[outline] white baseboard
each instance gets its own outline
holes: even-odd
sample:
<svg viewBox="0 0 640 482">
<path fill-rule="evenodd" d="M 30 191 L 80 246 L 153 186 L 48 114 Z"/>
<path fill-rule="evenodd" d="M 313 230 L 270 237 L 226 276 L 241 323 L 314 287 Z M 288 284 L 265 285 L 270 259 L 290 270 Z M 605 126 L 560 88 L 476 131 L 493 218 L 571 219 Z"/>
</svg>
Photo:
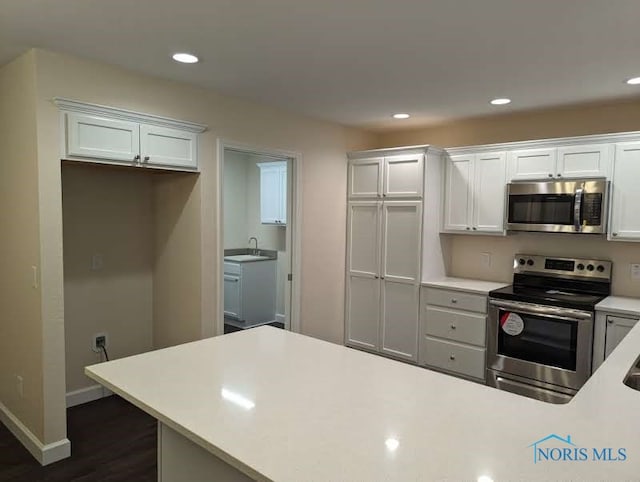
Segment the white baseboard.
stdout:
<svg viewBox="0 0 640 482">
<path fill-rule="evenodd" d="M 281 323 L 285 324 L 285 315 L 283 314 L 278 314 L 276 313 L 275 317 L 275 321 Z"/>
<path fill-rule="evenodd" d="M 94 385 L 66 393 L 66 404 L 67 408 L 73 407 L 79 405 L 93 401 L 112 395 L 111 391 L 99 385 Z"/>
<path fill-rule="evenodd" d="M 42 466 L 47 465 L 69 457 L 71 454 L 71 443 L 67 438 L 45 445 L 7 408 L 4 404 L 0 403 L 0 420 L 33 456 Z"/>
</svg>

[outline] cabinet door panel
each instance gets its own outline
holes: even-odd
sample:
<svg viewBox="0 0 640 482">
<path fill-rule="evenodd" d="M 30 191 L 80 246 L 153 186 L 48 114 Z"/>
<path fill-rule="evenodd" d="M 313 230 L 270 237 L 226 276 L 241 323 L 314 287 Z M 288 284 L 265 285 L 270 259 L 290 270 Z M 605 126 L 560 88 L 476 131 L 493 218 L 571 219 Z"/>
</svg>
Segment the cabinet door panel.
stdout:
<svg viewBox="0 0 640 482">
<path fill-rule="evenodd" d="M 379 346 L 380 318 L 380 280 L 370 277 L 364 277 L 357 275 L 348 275 L 347 284 L 346 317 L 347 345 L 373 350 L 378 350 Z"/>
<path fill-rule="evenodd" d="M 471 195 L 473 179 L 473 155 L 466 156 L 462 155 L 458 156 L 452 156 L 447 160 L 446 171 L 444 213 L 444 231 L 465 231 L 470 230 L 472 206 L 472 199 Z"/>
<path fill-rule="evenodd" d="M 224 278 L 224 315 L 227 317 L 234 318 L 238 320 L 243 320 L 243 316 L 241 312 L 241 280 L 240 276 L 229 275 L 225 273 Z"/>
<path fill-rule="evenodd" d="M 473 211 L 473 230 L 481 232 L 504 233 L 504 218 L 506 183 L 506 158 L 504 152 L 496 153 L 478 154 L 475 159 L 474 170 Z"/>
<path fill-rule="evenodd" d="M 608 177 L 613 153 L 613 145 L 602 144 L 600 145 L 591 145 L 562 147 L 558 149 L 558 171 L 559 177 L 572 177 L 577 178 L 600 177 Z"/>
<path fill-rule="evenodd" d="M 409 197 L 413 198 L 422 196 L 423 178 L 423 155 L 404 156 L 398 156 L 385 158 L 385 166 L 383 194 L 386 198 L 405 198 Z"/>
<path fill-rule="evenodd" d="M 139 124 L 127 121 L 103 118 L 95 116 L 72 113 L 66 113 L 67 129 L 67 155 L 73 157 L 126 162 L 134 164 L 139 153 Z"/>
<path fill-rule="evenodd" d="M 140 130 L 140 147 L 143 164 L 153 166 L 172 167 L 191 170 L 197 170 L 197 134 L 180 130 L 156 126 L 146 125 L 141 125 Z"/>
<path fill-rule="evenodd" d="M 383 277 L 398 281 L 402 281 L 410 283 L 418 283 L 420 260 L 422 201 L 392 201 L 383 203 L 382 241 L 382 251 Z"/>
<path fill-rule="evenodd" d="M 382 282 L 383 298 L 382 341 L 381 348 L 383 353 L 410 361 L 417 362 L 418 327 L 419 286 L 396 282 L 386 279 Z"/>
<path fill-rule="evenodd" d="M 260 170 L 260 202 L 261 224 L 280 224 L 282 220 L 282 198 L 287 195 L 282 193 L 282 175 L 279 163 L 257 163 Z"/>
<path fill-rule="evenodd" d="M 349 202 L 348 229 L 348 244 L 347 249 L 348 271 L 352 274 L 356 273 L 372 276 L 378 276 L 380 271 L 379 267 L 380 259 L 380 235 L 381 213 L 381 202 L 374 201 Z"/>
<path fill-rule="evenodd" d="M 617 346 L 635 325 L 639 320 L 614 316 L 607 316 L 606 338 L 605 347 L 605 357 L 608 357 L 609 355 Z"/>
<path fill-rule="evenodd" d="M 612 188 L 613 192 L 611 208 L 611 239 L 640 240 L 640 216 L 638 216 L 638 206 L 640 206 L 640 191 L 637 187 L 637 183 L 640 178 L 640 142 L 634 143 L 625 143 L 617 145 L 614 163 L 614 168 Z"/>
<path fill-rule="evenodd" d="M 543 149 L 527 149 L 512 151 L 509 156 L 509 168 L 511 180 L 520 180 L 547 179 L 555 177 L 556 171 L 557 150 L 554 148 L 547 148 Z"/>
<path fill-rule="evenodd" d="M 382 192 L 382 169 L 384 158 L 373 158 L 371 159 L 360 159 L 350 161 L 349 166 L 348 196 L 351 198 L 377 198 L 381 196 Z"/>
</svg>

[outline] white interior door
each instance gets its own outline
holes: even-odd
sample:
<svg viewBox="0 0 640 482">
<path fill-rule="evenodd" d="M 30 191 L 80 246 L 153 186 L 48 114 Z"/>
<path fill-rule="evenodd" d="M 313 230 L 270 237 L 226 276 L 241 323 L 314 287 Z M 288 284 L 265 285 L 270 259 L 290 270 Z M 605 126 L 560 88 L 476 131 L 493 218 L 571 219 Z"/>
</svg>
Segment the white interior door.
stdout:
<svg viewBox="0 0 640 482">
<path fill-rule="evenodd" d="M 382 203 L 378 201 L 358 201 L 349 203 L 348 223 L 347 259 L 346 341 L 349 345 L 376 351 L 379 347 L 380 305 L 380 280 L 381 210 Z"/>
<path fill-rule="evenodd" d="M 506 157 L 504 152 L 476 154 L 474 169 L 473 212 L 472 230 L 491 233 L 504 233 L 504 219 L 506 184 Z"/>
<path fill-rule="evenodd" d="M 71 157 L 127 162 L 133 164 L 137 161 L 140 151 L 139 134 L 140 136 L 139 124 L 121 120 L 108 119 L 89 115 L 73 113 L 66 113 L 67 131 L 67 155 Z"/>
<path fill-rule="evenodd" d="M 451 156 L 446 162 L 445 198 L 444 207 L 444 225 L 443 227 L 445 231 L 469 231 L 471 228 L 471 214 L 473 207 L 472 203 L 473 167 L 474 155 L 460 155 L 458 156 Z"/>
<path fill-rule="evenodd" d="M 383 196 L 387 198 L 414 198 L 422 196 L 423 184 L 423 175 L 424 157 L 421 153 L 414 155 L 406 155 L 389 157 L 385 158 L 384 167 L 384 171 Z"/>
<path fill-rule="evenodd" d="M 353 199 L 364 198 L 377 198 L 381 197 L 382 191 L 382 178 L 383 174 L 382 169 L 384 158 L 371 158 L 369 159 L 360 159 L 349 161 L 348 197 Z"/>
<path fill-rule="evenodd" d="M 140 127 L 140 148 L 143 164 L 152 166 L 173 167 L 182 169 L 197 170 L 197 134 L 181 130 L 143 124 Z"/>
</svg>

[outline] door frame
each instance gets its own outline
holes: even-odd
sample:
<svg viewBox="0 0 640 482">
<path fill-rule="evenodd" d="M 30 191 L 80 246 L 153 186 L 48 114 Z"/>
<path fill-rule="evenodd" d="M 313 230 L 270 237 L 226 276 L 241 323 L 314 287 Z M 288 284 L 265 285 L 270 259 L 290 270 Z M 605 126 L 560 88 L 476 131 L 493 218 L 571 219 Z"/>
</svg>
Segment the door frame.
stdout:
<svg viewBox="0 0 640 482">
<path fill-rule="evenodd" d="M 287 181 L 289 194 L 287 228 L 290 241 L 291 254 L 290 272 L 292 275 L 289 305 L 289 330 L 297 333 L 301 331 L 300 313 L 301 309 L 301 246 L 302 232 L 301 228 L 302 210 L 302 154 L 298 152 L 279 149 L 260 147 L 224 139 L 218 138 L 217 143 L 218 167 L 216 184 L 217 196 L 216 223 L 217 261 L 215 265 L 215 274 L 217 282 L 216 292 L 217 310 L 217 320 L 215 324 L 215 336 L 224 334 L 224 265 L 222 261 L 224 256 L 224 194 L 223 189 L 225 154 L 225 150 L 232 150 L 239 151 L 254 155 L 285 159 L 291 163 L 291 182 Z M 287 299 L 285 294 L 285 304 Z"/>
</svg>

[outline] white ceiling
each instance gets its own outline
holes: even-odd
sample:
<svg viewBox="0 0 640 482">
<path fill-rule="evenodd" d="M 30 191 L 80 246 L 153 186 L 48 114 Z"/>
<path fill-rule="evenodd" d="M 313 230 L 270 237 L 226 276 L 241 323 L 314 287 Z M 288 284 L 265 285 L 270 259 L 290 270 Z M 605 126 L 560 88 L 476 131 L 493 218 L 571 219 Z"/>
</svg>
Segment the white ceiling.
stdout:
<svg viewBox="0 0 640 482">
<path fill-rule="evenodd" d="M 640 86 L 630 87 L 623 82 L 627 77 L 640 76 L 640 0 L 180 0 L 0 0 L 0 65 L 31 47 L 40 47 L 101 60 L 154 75 L 210 87 L 224 93 L 347 124 L 376 128 L 403 127 L 471 116 L 620 97 L 640 95 Z M 178 65 L 169 58 L 175 51 L 189 51 L 201 56 L 202 62 L 195 65 Z M 500 96 L 513 97 L 514 103 L 505 107 L 489 106 L 488 99 Z M 391 121 L 390 113 L 407 111 L 413 115 L 409 121 Z"/>
</svg>

